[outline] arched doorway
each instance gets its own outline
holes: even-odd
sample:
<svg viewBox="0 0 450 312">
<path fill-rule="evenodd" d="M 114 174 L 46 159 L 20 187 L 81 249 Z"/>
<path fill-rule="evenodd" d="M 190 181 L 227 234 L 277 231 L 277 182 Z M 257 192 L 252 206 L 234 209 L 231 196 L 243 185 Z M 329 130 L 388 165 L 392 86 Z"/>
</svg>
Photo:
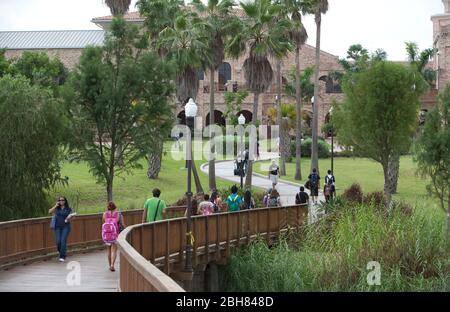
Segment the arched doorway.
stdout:
<svg viewBox="0 0 450 312">
<path fill-rule="evenodd" d="M 223 62 L 218 69 L 218 81 L 219 91 L 225 91 L 226 89 L 225 85 L 226 85 L 227 82 L 231 80 L 231 66 L 229 63 Z"/>
<path fill-rule="evenodd" d="M 225 119 L 222 112 L 215 110 L 214 113 L 214 120 L 215 124 L 221 126 L 225 126 L 226 124 Z M 210 113 L 208 113 L 206 117 L 205 125 L 208 126 L 210 125 Z"/>
<path fill-rule="evenodd" d="M 185 111 L 183 110 L 179 112 L 177 116 L 177 124 L 184 125 L 186 125 L 186 120 Z"/>
<path fill-rule="evenodd" d="M 245 118 L 245 123 L 248 124 L 252 122 L 252 112 L 251 112 L 248 110 L 243 110 L 239 111 L 236 115 L 238 117 L 242 114 Z"/>
</svg>

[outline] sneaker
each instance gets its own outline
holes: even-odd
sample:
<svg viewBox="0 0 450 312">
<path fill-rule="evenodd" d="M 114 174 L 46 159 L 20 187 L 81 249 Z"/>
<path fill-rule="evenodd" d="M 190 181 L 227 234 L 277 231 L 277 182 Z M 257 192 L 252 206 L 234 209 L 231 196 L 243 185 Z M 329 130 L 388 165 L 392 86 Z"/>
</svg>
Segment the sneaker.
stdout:
<svg viewBox="0 0 450 312">
<path fill-rule="evenodd" d="M 59 259 L 60 262 L 64 262 L 66 260 L 63 258 L 59 258 Z"/>
</svg>

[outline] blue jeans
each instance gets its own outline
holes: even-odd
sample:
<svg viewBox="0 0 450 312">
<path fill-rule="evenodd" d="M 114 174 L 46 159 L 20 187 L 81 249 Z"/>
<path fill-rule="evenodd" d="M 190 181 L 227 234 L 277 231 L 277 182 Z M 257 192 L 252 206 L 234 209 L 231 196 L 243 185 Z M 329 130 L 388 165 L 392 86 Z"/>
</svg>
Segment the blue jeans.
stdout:
<svg viewBox="0 0 450 312">
<path fill-rule="evenodd" d="M 59 253 L 59 257 L 64 259 L 66 258 L 67 244 L 67 238 L 69 234 L 71 228 L 70 225 L 67 225 L 63 227 L 59 227 L 55 228 L 55 233 L 56 243 L 57 249 Z"/>
</svg>

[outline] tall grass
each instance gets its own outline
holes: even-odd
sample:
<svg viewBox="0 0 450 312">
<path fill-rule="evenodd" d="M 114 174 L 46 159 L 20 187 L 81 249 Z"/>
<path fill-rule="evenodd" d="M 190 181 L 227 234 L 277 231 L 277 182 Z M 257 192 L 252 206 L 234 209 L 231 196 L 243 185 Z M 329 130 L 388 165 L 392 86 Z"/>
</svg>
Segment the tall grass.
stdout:
<svg viewBox="0 0 450 312">
<path fill-rule="evenodd" d="M 270 246 L 262 239 L 255 242 L 249 247 L 236 253 L 231 257 L 228 265 L 221 269 L 222 289 L 228 291 L 450 291 L 450 245 L 446 238 L 446 220 L 444 214 L 436 209 L 431 210 L 424 207 L 417 207 L 410 213 L 399 204 L 387 218 L 384 213 L 383 209 L 374 203 L 368 204 L 342 202 L 334 207 L 335 213 L 316 224 L 308 226 L 300 233 L 292 234 L 279 240 L 276 245 Z M 381 267 L 381 285 L 368 285 L 367 276 L 369 272 L 366 265 L 371 261 L 377 261 Z"/>
</svg>

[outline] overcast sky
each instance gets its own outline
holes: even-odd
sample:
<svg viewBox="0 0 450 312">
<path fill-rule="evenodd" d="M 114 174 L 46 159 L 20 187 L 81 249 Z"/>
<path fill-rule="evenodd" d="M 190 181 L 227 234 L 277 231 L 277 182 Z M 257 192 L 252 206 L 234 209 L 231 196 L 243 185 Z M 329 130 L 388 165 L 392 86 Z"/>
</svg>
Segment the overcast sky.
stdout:
<svg viewBox="0 0 450 312">
<path fill-rule="evenodd" d="M 321 49 L 344 58 L 349 46 L 358 42 L 371 51 L 381 48 L 387 51 L 389 60 L 402 60 L 406 59 L 404 45 L 404 41 L 414 41 L 418 43 L 420 48 L 424 49 L 432 46 L 432 25 L 430 16 L 444 12 L 442 0 L 329 0 L 329 12 L 323 17 L 322 38 Z M 98 29 L 90 20 L 94 17 L 109 15 L 109 10 L 102 0 L 0 0 L 0 31 L 13 30 L 65 30 Z M 313 18 L 308 16 L 304 22 L 309 35 L 308 44 L 315 46 L 315 26 Z M 137 0 L 133 0 L 129 11 L 135 11 L 134 6 Z"/>
</svg>

